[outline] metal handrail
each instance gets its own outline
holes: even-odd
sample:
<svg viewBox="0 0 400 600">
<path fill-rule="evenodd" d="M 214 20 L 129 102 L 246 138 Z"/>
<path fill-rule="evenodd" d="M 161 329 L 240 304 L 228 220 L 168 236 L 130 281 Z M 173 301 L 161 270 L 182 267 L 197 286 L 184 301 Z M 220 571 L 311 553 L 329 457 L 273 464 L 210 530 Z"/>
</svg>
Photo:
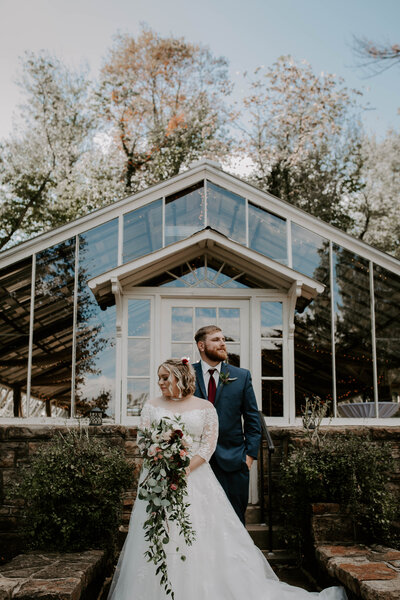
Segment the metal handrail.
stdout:
<svg viewBox="0 0 400 600">
<path fill-rule="evenodd" d="M 260 448 L 260 507 L 262 519 L 264 519 L 265 515 L 264 488 L 264 465 L 262 441 L 265 439 L 267 443 L 268 455 L 268 528 L 269 552 L 273 553 L 273 541 L 272 518 L 272 455 L 275 451 L 275 447 L 271 436 L 265 421 L 265 417 L 261 410 L 259 411 L 259 415 L 261 426 L 262 438 Z"/>
</svg>

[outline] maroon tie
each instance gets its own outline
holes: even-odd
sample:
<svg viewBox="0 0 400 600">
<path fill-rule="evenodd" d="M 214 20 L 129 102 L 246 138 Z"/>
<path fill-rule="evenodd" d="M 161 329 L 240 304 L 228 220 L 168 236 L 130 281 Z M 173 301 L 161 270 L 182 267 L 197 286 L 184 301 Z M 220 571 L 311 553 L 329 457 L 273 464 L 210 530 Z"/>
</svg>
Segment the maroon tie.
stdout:
<svg viewBox="0 0 400 600">
<path fill-rule="evenodd" d="M 209 369 L 208 372 L 210 376 L 208 386 L 208 399 L 213 405 L 215 401 L 216 391 L 216 384 L 213 375 L 216 370 L 217 369 Z"/>
</svg>

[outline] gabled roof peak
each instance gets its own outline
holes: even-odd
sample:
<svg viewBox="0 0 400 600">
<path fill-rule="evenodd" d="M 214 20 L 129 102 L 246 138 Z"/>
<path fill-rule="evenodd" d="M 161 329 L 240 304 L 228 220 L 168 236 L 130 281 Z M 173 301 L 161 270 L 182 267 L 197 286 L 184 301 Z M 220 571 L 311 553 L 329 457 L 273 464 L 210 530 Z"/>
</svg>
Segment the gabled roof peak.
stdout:
<svg viewBox="0 0 400 600">
<path fill-rule="evenodd" d="M 213 167 L 222 170 L 222 165 L 217 161 L 212 160 L 207 158 L 202 158 L 189 164 L 189 169 L 192 169 L 200 167 L 207 166 Z"/>
</svg>

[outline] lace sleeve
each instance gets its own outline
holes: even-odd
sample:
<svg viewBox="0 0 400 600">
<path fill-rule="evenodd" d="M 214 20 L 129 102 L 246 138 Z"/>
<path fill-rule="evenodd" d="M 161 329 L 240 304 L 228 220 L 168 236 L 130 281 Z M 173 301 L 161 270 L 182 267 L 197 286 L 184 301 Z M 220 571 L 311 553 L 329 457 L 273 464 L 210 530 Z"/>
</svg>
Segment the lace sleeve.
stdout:
<svg viewBox="0 0 400 600">
<path fill-rule="evenodd" d="M 143 449 L 144 449 L 142 441 L 142 437 L 141 432 L 145 429 L 150 427 L 151 423 L 151 413 L 149 405 L 145 404 L 142 409 L 140 416 L 140 421 L 138 426 L 137 435 L 137 443 L 140 453 L 143 454 Z"/>
<path fill-rule="evenodd" d="M 218 416 L 214 407 L 206 408 L 205 410 L 203 429 L 198 450 L 196 453 L 207 462 L 209 461 L 216 448 L 218 437 Z"/>
<path fill-rule="evenodd" d="M 142 430 L 150 427 L 151 423 L 151 415 L 150 406 L 147 402 L 143 407 L 140 416 L 140 420 L 139 424 L 138 429 Z"/>
</svg>

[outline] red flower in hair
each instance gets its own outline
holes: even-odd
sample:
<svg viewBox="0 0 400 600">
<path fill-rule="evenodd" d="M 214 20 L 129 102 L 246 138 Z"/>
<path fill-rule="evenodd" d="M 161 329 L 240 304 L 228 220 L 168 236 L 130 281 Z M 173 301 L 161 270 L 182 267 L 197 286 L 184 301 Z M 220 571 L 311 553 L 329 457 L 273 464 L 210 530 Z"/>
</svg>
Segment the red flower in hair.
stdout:
<svg viewBox="0 0 400 600">
<path fill-rule="evenodd" d="M 184 364 L 185 365 L 190 363 L 190 358 L 188 357 L 182 357 L 181 360 L 182 364 Z"/>
</svg>

